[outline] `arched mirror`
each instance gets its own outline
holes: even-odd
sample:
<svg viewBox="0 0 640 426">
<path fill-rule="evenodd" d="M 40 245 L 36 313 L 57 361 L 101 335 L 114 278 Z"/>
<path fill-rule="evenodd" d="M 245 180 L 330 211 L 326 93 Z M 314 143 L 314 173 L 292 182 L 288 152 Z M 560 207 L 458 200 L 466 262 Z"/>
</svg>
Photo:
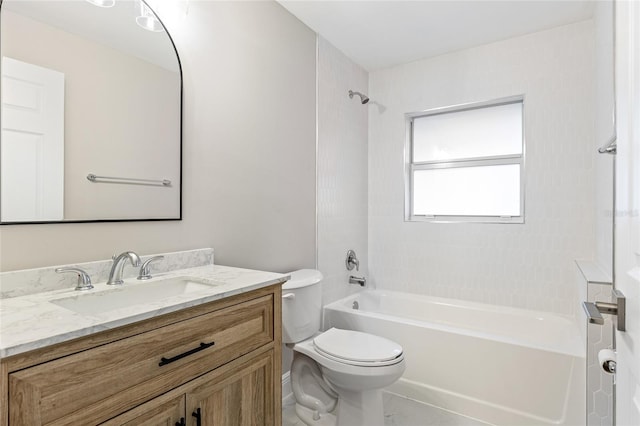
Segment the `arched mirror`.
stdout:
<svg viewBox="0 0 640 426">
<path fill-rule="evenodd" d="M 180 63 L 174 44 L 160 21 L 145 2 L 138 0 L 3 0 L 0 4 L 0 52 L 2 59 L 0 166 L 0 220 L 1 224 L 68 222 L 161 220 L 181 219 L 181 136 L 182 80 Z"/>
</svg>

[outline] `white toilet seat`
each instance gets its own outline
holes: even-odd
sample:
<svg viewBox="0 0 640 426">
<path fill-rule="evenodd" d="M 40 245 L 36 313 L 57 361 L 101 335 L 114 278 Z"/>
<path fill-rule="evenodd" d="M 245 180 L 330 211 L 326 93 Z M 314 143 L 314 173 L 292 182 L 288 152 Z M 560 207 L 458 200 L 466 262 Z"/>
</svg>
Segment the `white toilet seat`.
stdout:
<svg viewBox="0 0 640 426">
<path fill-rule="evenodd" d="M 293 350 L 304 354 L 313 359 L 319 364 L 324 367 L 337 372 L 351 374 L 362 374 L 363 376 L 376 375 L 385 375 L 397 368 L 401 368 L 404 370 L 404 354 L 402 353 L 393 359 L 382 361 L 373 361 L 351 360 L 327 354 L 316 347 L 314 340 L 328 332 L 328 331 L 307 340 L 297 343 L 293 346 Z M 379 337 L 368 334 L 368 336 Z M 344 350 L 349 352 L 349 349 Z"/>
<path fill-rule="evenodd" d="M 403 359 L 403 351 L 400 345 L 392 341 L 376 335 L 350 330 L 332 328 L 313 338 L 313 345 L 316 351 L 328 358 L 335 361 L 350 365 L 368 367 L 386 366 L 396 364 Z"/>
</svg>

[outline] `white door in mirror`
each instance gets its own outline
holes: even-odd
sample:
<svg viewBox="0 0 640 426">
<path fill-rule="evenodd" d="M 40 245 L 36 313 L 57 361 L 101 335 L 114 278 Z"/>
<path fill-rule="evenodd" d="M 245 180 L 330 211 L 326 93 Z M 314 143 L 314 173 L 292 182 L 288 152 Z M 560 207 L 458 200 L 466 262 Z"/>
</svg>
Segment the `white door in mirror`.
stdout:
<svg viewBox="0 0 640 426">
<path fill-rule="evenodd" d="M 64 195 L 64 74 L 50 69 L 4 57 L 2 57 L 2 104 L 1 113 L 2 133 L 0 143 L 1 203 L 0 220 L 4 222 L 21 221 L 57 221 L 63 219 Z"/>
</svg>

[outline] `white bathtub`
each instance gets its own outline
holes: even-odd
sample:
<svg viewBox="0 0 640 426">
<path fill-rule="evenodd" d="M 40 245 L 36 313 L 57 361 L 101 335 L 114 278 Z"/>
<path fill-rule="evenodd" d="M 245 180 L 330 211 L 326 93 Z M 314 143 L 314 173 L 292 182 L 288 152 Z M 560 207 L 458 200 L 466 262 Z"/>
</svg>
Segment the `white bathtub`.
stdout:
<svg viewBox="0 0 640 426">
<path fill-rule="evenodd" d="M 407 368 L 403 378 L 387 390 L 401 395 L 496 425 L 512 426 L 531 425 L 585 425 L 585 350 L 577 325 L 568 317 L 548 313 L 396 292 L 372 290 L 363 292 L 324 306 L 324 326 L 352 329 L 373 333 L 396 341 L 404 347 Z M 359 309 L 353 308 L 356 301 Z"/>
</svg>

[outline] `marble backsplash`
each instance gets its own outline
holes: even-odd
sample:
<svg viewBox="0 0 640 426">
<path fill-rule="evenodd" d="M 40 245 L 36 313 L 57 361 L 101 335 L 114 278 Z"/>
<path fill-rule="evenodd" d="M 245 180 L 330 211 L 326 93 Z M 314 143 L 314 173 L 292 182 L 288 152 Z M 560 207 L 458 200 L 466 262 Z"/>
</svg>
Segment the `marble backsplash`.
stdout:
<svg viewBox="0 0 640 426">
<path fill-rule="evenodd" d="M 4 272 L 0 272 L 0 299 L 16 297 L 49 291 L 76 287 L 77 275 L 72 273 L 56 273 L 55 269 L 61 267 L 74 267 L 82 269 L 89 274 L 93 283 L 106 281 L 113 263 L 111 259 L 80 263 Z M 142 262 L 153 256 L 162 255 L 164 259 L 151 263 L 151 274 L 214 264 L 214 252 L 212 248 L 191 250 L 167 253 L 160 253 L 141 256 Z M 124 269 L 123 278 L 137 277 L 140 269 L 127 264 Z"/>
</svg>

